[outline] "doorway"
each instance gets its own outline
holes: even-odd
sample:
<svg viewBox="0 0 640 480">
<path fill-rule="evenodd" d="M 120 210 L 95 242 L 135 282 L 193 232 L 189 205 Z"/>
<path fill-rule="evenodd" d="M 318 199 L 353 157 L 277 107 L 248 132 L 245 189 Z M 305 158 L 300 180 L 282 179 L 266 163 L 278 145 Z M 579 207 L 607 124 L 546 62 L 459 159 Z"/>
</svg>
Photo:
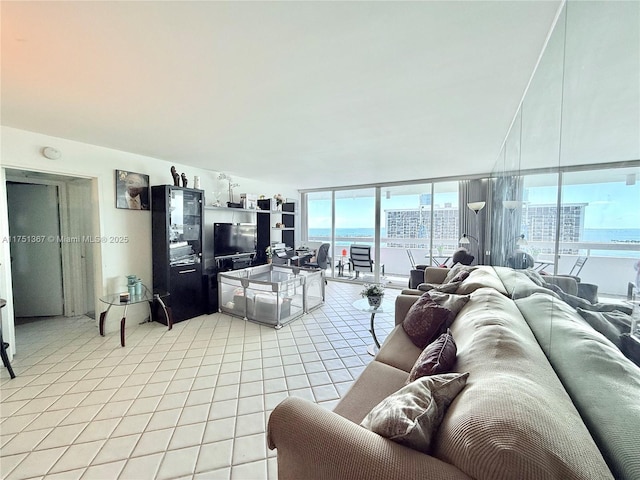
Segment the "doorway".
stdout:
<svg viewBox="0 0 640 480">
<path fill-rule="evenodd" d="M 63 315 L 68 317 L 82 315 L 95 317 L 94 272 L 93 266 L 94 244 L 83 240 L 93 238 L 92 224 L 91 180 L 88 179 L 6 169 L 7 205 L 9 229 L 14 311 L 16 321 L 23 319 L 38 320 Z"/>
</svg>

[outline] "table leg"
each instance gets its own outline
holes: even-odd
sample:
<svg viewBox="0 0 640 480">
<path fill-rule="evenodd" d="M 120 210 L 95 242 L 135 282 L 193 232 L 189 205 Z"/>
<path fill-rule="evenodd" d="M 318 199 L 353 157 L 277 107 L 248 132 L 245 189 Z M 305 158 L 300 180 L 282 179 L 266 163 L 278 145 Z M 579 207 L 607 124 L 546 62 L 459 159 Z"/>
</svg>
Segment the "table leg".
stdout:
<svg viewBox="0 0 640 480">
<path fill-rule="evenodd" d="M 167 308 L 159 295 L 155 294 L 157 295 L 154 295 L 154 299 L 159 303 L 164 313 L 165 317 L 166 321 L 167 319 L 168 330 L 171 330 L 173 325 L 173 321 L 171 312 Z"/>
<path fill-rule="evenodd" d="M 111 307 L 110 303 L 106 310 L 100 314 L 99 325 L 99 332 L 101 336 L 104 336 L 104 323 L 106 319 L 108 313 Z"/>
<path fill-rule="evenodd" d="M 124 304 L 124 310 L 122 318 L 120 323 L 120 327 L 121 345 L 123 348 L 125 345 L 125 325 L 127 309 L 128 304 Z"/>
<path fill-rule="evenodd" d="M 375 356 L 380 347 L 380 344 L 375 333 L 374 322 L 376 312 L 372 312 L 370 322 L 370 330 L 369 330 L 372 335 L 373 339 L 375 343 L 374 345 L 370 345 L 367 349 L 367 351 L 370 355 Z"/>
<path fill-rule="evenodd" d="M 121 320 L 120 326 L 121 346 L 124 347 L 125 345 L 125 323 L 126 317 L 123 316 Z"/>
</svg>

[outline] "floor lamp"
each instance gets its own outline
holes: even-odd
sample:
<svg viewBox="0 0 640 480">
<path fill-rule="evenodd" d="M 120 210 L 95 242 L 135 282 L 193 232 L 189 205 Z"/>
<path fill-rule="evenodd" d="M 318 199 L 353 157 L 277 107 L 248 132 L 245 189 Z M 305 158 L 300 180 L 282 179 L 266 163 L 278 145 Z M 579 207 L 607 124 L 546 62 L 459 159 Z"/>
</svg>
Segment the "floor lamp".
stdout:
<svg viewBox="0 0 640 480">
<path fill-rule="evenodd" d="M 477 264 L 480 264 L 480 243 L 479 239 L 480 237 L 479 230 L 480 232 L 477 216 L 479 211 L 481 211 L 485 206 L 487 202 L 481 201 L 471 202 L 467 203 L 468 208 L 475 212 L 476 234 L 476 239 L 478 243 L 477 260 Z M 464 239 L 464 234 L 463 237 Z"/>
</svg>

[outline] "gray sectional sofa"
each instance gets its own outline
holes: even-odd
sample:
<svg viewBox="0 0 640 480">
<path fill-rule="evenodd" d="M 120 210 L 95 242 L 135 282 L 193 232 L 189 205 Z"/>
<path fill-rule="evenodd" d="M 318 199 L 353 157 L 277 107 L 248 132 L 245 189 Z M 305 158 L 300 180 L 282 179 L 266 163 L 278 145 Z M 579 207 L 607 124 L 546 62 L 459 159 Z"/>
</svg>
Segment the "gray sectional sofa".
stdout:
<svg viewBox="0 0 640 480">
<path fill-rule="evenodd" d="M 269 418 L 268 445 L 277 449 L 279 479 L 474 479 L 479 480 L 522 479 L 640 479 L 640 368 L 622 354 L 614 344 L 588 325 L 560 295 L 521 272 L 506 267 L 472 267 L 469 276 L 458 284 L 456 293 L 470 296 L 449 327 L 457 345 L 457 358 L 452 371 L 469 373 L 466 386 L 451 402 L 437 431 L 429 453 L 420 452 L 383 437 L 358 425 L 378 403 L 404 386 L 421 349 L 414 345 L 401 325 L 407 313 L 423 292 L 407 290 L 396 298 L 396 325 L 375 357 L 332 412 L 304 399 L 289 397 L 276 407 Z M 442 282 L 449 272 L 431 272 Z"/>
</svg>

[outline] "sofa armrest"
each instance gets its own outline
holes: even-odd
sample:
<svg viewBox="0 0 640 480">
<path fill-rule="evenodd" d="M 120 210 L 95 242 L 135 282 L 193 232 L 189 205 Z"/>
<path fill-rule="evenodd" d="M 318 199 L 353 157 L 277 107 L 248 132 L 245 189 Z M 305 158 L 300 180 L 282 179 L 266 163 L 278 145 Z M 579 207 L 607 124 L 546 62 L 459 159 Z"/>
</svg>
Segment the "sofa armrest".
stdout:
<svg viewBox="0 0 640 480">
<path fill-rule="evenodd" d="M 450 269 L 441 267 L 427 267 L 425 270 L 425 278 L 424 283 L 441 284 L 445 281 L 446 276 Z"/>
<path fill-rule="evenodd" d="M 395 325 L 401 324 L 405 318 L 407 313 L 412 305 L 417 301 L 424 292 L 415 291 L 419 293 L 413 294 L 414 293 L 406 294 L 402 293 L 396 297 L 395 304 Z"/>
<path fill-rule="evenodd" d="M 471 479 L 455 467 L 436 458 L 403 446 L 382 437 L 310 401 L 296 397 L 288 397 L 276 407 L 270 416 L 268 424 L 267 441 L 270 449 L 277 448 L 278 476 L 280 480 L 294 479 L 323 480 L 364 479 L 370 480 L 407 479 Z"/>
<path fill-rule="evenodd" d="M 425 292 L 415 288 L 406 288 L 401 290 L 401 294 L 404 295 L 415 295 L 419 296 L 423 294 Z"/>
<path fill-rule="evenodd" d="M 543 275 L 542 277 L 545 281 L 547 283 L 556 285 L 562 289 L 566 293 L 577 297 L 578 291 L 578 284 L 575 277 L 562 275 Z"/>
</svg>

